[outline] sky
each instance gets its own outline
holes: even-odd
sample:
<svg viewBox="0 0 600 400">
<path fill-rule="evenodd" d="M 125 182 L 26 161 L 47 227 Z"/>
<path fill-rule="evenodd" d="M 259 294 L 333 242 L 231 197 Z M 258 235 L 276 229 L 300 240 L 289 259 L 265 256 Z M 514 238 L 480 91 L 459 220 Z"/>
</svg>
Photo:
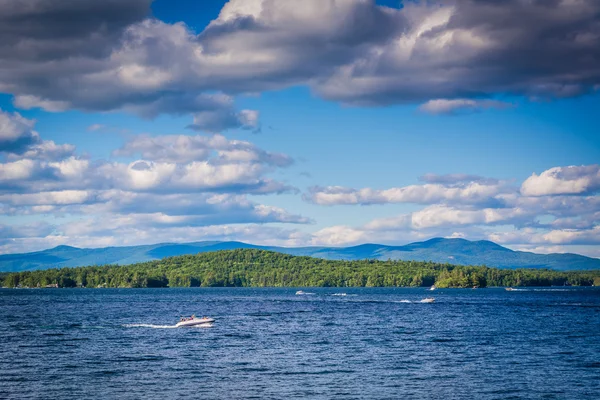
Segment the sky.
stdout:
<svg viewBox="0 0 600 400">
<path fill-rule="evenodd" d="M 491 240 L 512 249 L 542 253 L 573 252 L 600 258 L 600 3 L 595 0 L 431 0 L 427 1 L 363 0 L 202 0 L 63 0 L 5 0 L 0 3 L 0 254 L 27 252 L 59 246 L 96 247 L 210 240 L 238 240 L 256 244 L 291 246 L 346 246 L 364 243 L 403 244 L 439 237 Z"/>
</svg>

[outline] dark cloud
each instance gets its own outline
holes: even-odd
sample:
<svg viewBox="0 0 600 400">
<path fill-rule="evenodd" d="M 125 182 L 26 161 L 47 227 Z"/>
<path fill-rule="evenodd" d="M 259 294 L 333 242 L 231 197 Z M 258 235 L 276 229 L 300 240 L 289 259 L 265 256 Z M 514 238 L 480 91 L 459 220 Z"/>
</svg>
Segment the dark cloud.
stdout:
<svg viewBox="0 0 600 400">
<path fill-rule="evenodd" d="M 0 55 L 10 56 L 12 60 L 18 59 L 43 62 L 76 56 L 104 57 L 108 55 L 127 27 L 149 15 L 151 0 L 2 0 L 0 4 Z"/>
<path fill-rule="evenodd" d="M 600 2 L 593 0 L 564 1 L 554 0 L 450 0 L 406 2 L 401 9 L 383 7 L 369 0 L 290 2 L 286 0 L 232 0 L 225 5 L 218 18 L 197 35 L 182 24 L 168 24 L 147 17 L 150 0 L 92 1 L 25 1 L 11 0 L 0 3 L 0 91 L 15 95 L 14 103 L 21 108 L 39 107 L 55 111 L 73 108 L 92 111 L 126 110 L 149 118 L 163 113 L 196 115 L 192 128 L 214 132 L 230 128 L 257 129 L 256 115 L 236 110 L 230 101 L 215 101 L 214 92 L 235 94 L 276 89 L 297 85 L 307 85 L 324 98 L 355 105 L 378 105 L 426 102 L 422 109 L 433 112 L 475 111 L 484 108 L 505 107 L 497 95 L 517 95 L 550 98 L 581 95 L 600 85 Z"/>
<path fill-rule="evenodd" d="M 422 4 L 407 4 L 400 13 L 405 13 L 410 25 L 395 41 L 378 47 L 366 58 L 354 62 L 318 84 L 315 89 L 328 98 L 354 104 L 371 105 L 427 101 L 433 99 L 457 99 L 486 97 L 498 94 L 510 94 L 537 97 L 565 97 L 579 95 L 590 91 L 600 80 L 600 3 L 594 0 L 570 1 L 547 0 L 539 1 L 508 0 L 504 1 L 457 0 L 444 2 L 444 7 L 428 7 Z"/>
</svg>

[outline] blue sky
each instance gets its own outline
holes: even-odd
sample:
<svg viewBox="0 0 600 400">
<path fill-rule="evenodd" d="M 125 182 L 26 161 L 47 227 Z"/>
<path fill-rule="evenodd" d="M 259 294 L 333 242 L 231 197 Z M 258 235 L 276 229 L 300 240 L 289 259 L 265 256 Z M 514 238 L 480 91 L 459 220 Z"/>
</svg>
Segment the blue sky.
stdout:
<svg viewBox="0 0 600 400">
<path fill-rule="evenodd" d="M 0 38 L 0 57 L 6 61 L 0 72 L 0 253 L 40 250 L 62 244 L 86 247 L 198 240 L 241 240 L 259 244 L 343 246 L 369 242 L 400 244 L 441 236 L 493 240 L 510 248 L 544 252 L 576 252 L 600 258 L 600 167 L 600 138 L 596 114 L 600 107 L 600 60 L 597 4 L 591 0 L 573 4 L 541 4 L 516 1 L 490 5 L 471 1 L 410 2 L 354 0 L 331 2 L 308 1 L 295 8 L 285 1 L 171 1 L 129 0 L 116 4 L 93 0 L 84 8 L 73 2 L 36 1 L 35 9 L 7 3 L 0 19 L 8 27 Z M 14 21 L 29 19 L 35 23 L 22 25 Z M 508 24 L 502 15 L 518 16 Z"/>
</svg>

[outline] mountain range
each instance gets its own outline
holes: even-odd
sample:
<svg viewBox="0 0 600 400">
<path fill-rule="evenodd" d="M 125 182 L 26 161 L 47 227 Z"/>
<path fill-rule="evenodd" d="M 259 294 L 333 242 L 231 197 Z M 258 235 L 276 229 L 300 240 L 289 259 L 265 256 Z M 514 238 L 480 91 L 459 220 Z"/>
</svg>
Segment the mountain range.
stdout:
<svg viewBox="0 0 600 400">
<path fill-rule="evenodd" d="M 501 268 L 547 268 L 555 270 L 587 270 L 600 269 L 600 259 L 574 254 L 540 254 L 511 250 L 489 241 L 470 241 L 463 239 L 434 238 L 423 242 L 417 242 L 401 246 L 392 246 L 376 244 L 365 244 L 349 247 L 299 247 L 295 248 L 268 246 L 261 246 L 232 241 L 208 241 L 188 243 L 167 243 L 122 247 L 88 248 L 79 248 L 63 245 L 50 249 L 29 253 L 0 255 L 0 271 L 15 272 L 19 271 L 78 266 L 113 264 L 124 265 L 160 259 L 173 256 L 232 249 L 249 248 L 268 250 L 295 255 L 341 260 L 354 260 L 361 259 L 430 261 L 463 265 L 482 265 Z"/>
</svg>

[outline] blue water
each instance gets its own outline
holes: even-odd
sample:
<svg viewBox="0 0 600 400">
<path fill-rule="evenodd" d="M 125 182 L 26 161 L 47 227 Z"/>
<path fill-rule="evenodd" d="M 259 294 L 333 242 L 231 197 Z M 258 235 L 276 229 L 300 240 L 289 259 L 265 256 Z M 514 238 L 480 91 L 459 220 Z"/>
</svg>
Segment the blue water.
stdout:
<svg viewBox="0 0 600 400">
<path fill-rule="evenodd" d="M 74 398 L 169 399 L 194 397 L 232 399 L 336 398 L 353 399 L 596 399 L 600 398 L 600 292 L 599 288 L 545 289 L 507 292 L 501 289 L 458 290 L 392 289 L 303 289 L 316 294 L 297 297 L 294 289 L 193 288 L 185 289 L 84 289 L 0 290 L 0 398 L 70 399 Z M 172 328 L 181 315 L 213 316 L 218 321 L 210 328 Z M 432 295 L 437 302 L 425 305 L 417 301 Z M 348 296 L 331 296 L 344 291 Z"/>
</svg>

